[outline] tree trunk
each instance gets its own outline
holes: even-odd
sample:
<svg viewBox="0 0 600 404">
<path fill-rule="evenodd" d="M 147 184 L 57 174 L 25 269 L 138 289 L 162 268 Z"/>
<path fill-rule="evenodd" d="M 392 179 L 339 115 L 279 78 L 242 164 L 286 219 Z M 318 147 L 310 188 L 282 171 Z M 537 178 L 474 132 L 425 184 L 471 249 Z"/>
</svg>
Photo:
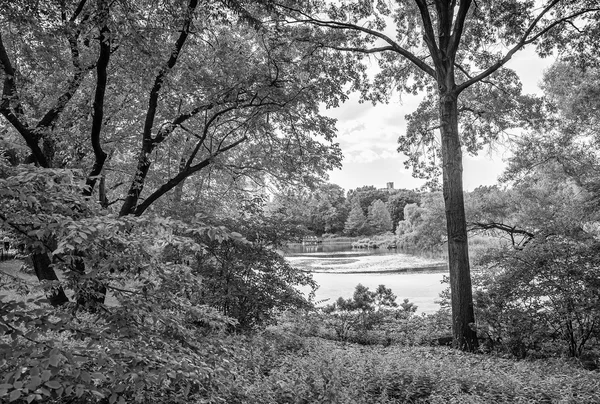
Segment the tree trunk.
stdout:
<svg viewBox="0 0 600 404">
<path fill-rule="evenodd" d="M 42 281 L 46 280 L 51 281 L 58 281 L 58 278 L 53 268 L 52 269 L 50 259 L 46 253 L 32 253 L 31 257 L 34 269 L 38 280 Z M 59 306 L 68 302 L 69 300 L 62 287 L 57 287 L 52 289 L 51 293 L 47 296 L 52 306 Z"/>
<path fill-rule="evenodd" d="M 143 140 L 142 148 L 139 155 L 136 171 L 124 202 L 119 213 L 119 216 L 125 216 L 130 214 L 134 214 L 139 201 L 140 195 L 142 191 L 151 165 L 150 156 L 154 148 L 154 146 L 151 139 L 149 140 Z"/>
<path fill-rule="evenodd" d="M 449 265 L 451 292 L 453 340 L 453 347 L 467 351 L 473 351 L 479 346 L 476 333 L 471 326 L 475 323 L 472 295 L 472 291 L 468 250 L 462 179 L 462 154 L 458 126 L 457 96 L 452 91 L 440 94 L 440 115 L 442 146 L 443 170 L 443 188 L 447 225 Z"/>
</svg>

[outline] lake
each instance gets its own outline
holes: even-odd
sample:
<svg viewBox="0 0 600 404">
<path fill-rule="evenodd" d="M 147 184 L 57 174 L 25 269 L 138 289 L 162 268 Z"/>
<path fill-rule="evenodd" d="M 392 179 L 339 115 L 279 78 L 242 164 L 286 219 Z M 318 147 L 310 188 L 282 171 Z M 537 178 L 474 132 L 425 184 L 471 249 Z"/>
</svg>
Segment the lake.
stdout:
<svg viewBox="0 0 600 404">
<path fill-rule="evenodd" d="M 334 244 L 304 245 L 290 245 L 284 252 L 286 259 L 294 266 L 312 273 L 314 278 L 320 286 L 316 293 L 316 302 L 330 299 L 325 304 L 329 304 L 339 297 L 348 298 L 352 296 L 355 286 L 359 283 L 373 290 L 382 284 L 391 289 L 398 298 L 396 302 L 401 303 L 405 297 L 418 306 L 417 313 L 432 313 L 440 309 L 436 302 L 440 294 L 448 285 L 440 282 L 448 273 L 445 259 L 418 255 L 396 250 L 378 249 L 352 249 L 351 243 L 336 243 Z"/>
</svg>

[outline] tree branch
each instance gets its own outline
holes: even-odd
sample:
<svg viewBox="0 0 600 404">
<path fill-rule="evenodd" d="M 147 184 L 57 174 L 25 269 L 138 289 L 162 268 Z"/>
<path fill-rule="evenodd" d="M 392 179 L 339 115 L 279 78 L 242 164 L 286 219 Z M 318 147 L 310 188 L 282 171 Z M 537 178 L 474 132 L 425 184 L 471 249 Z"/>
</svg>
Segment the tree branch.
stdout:
<svg viewBox="0 0 600 404">
<path fill-rule="evenodd" d="M 535 234 L 525 230 L 516 228 L 516 226 L 510 226 L 503 223 L 491 222 L 486 223 L 480 222 L 472 222 L 468 224 L 472 226 L 469 230 L 499 230 L 508 233 L 511 237 L 512 243 L 516 248 L 516 244 L 514 240 L 514 235 L 517 234 L 522 236 L 525 238 L 518 244 L 522 247 L 535 237 Z"/>
<path fill-rule="evenodd" d="M 184 22 L 178 38 L 175 43 L 170 56 L 165 66 L 160 70 L 155 79 L 154 84 L 150 92 L 148 107 L 143 130 L 143 138 L 146 142 L 151 140 L 151 134 L 158 104 L 158 97 L 163 84 L 165 77 L 169 70 L 173 68 L 177 62 L 180 54 L 189 34 L 194 11 L 197 6 L 198 0 L 190 0 L 187 10 L 188 14 Z"/>
<path fill-rule="evenodd" d="M 158 105 L 158 97 L 165 78 L 168 71 L 174 67 L 190 32 L 191 25 L 198 0 L 190 0 L 188 5 L 186 18 L 184 20 L 179 36 L 174 45 L 173 50 L 165 66 L 162 67 L 156 77 L 149 96 L 148 107 L 144 124 L 142 136 L 142 145 L 138 160 L 136 169 L 131 184 L 124 202 L 118 215 L 123 216 L 135 212 L 139 197 L 143 189 L 146 177 L 150 167 L 149 157 L 153 150 L 156 144 L 152 138 L 152 131 Z"/>
<path fill-rule="evenodd" d="M 383 40 L 388 43 L 393 50 L 406 58 L 414 64 L 420 69 L 431 76 L 435 78 L 436 76 L 435 70 L 430 67 L 414 54 L 403 48 L 395 41 L 386 35 L 380 32 L 354 24 L 328 20 L 322 20 L 312 17 L 298 9 L 280 4 L 279 6 L 284 9 L 300 14 L 305 19 L 296 19 L 295 22 L 302 23 L 306 23 L 326 28 L 346 30 L 348 29 L 361 32 Z M 388 50 L 387 47 L 382 50 Z"/>
<path fill-rule="evenodd" d="M 2 97 L 0 101 L 0 112 L 21 135 L 24 139 L 31 150 L 35 160 L 41 167 L 49 167 L 49 164 L 38 144 L 38 139 L 28 126 L 24 118 L 24 111 L 20 104 L 15 81 L 15 72 L 3 42 L 1 32 L 0 33 L 0 63 L 5 77 L 3 87 Z M 11 107 L 11 102 L 15 103 L 14 111 Z"/>
<path fill-rule="evenodd" d="M 95 159 L 94 164 L 86 181 L 86 189 L 83 196 L 91 196 L 98 176 L 101 172 L 107 157 L 107 155 L 102 148 L 100 141 L 104 112 L 104 101 L 107 83 L 107 68 L 110 60 L 111 52 L 111 33 L 108 26 L 109 8 L 105 0 L 98 0 L 98 5 L 101 22 L 99 43 L 100 49 L 97 65 L 97 77 L 96 88 L 93 106 L 93 118 L 91 132 L 91 142 Z"/>
<path fill-rule="evenodd" d="M 236 147 L 248 139 L 248 137 L 244 136 L 236 141 L 218 150 L 210 156 L 199 163 L 195 165 L 186 167 L 186 168 L 156 190 L 137 206 L 134 212 L 135 216 L 140 216 L 153 203 L 162 196 L 174 188 L 180 183 L 187 178 L 211 164 L 216 157 Z"/>
<path fill-rule="evenodd" d="M 479 74 L 462 83 L 456 87 L 456 94 L 460 94 L 464 90 L 475 83 L 487 77 L 492 74 L 508 62 L 514 54 L 525 46 L 534 42 L 553 28 L 560 24 L 566 23 L 575 18 L 588 13 L 600 11 L 600 8 L 592 8 L 584 9 L 554 21 L 532 37 L 528 38 L 544 15 L 548 13 L 560 0 L 554 0 L 545 7 L 530 25 L 516 45 L 507 52 L 507 54 L 495 63 Z"/>
<path fill-rule="evenodd" d="M 433 62 L 436 67 L 441 67 L 441 61 L 439 49 L 436 43 L 435 37 L 435 33 L 433 29 L 433 24 L 429 12 L 426 0 L 415 0 L 420 12 L 424 30 L 425 32 L 424 36 L 424 40 L 428 46 L 429 52 L 432 57 Z M 436 78 L 437 74 L 432 76 Z"/>
<path fill-rule="evenodd" d="M 464 29 L 464 25 L 468 11 L 472 2 L 469 0 L 460 0 L 459 8 L 456 19 L 453 32 L 450 41 L 449 50 L 452 55 L 456 55 Z"/>
</svg>

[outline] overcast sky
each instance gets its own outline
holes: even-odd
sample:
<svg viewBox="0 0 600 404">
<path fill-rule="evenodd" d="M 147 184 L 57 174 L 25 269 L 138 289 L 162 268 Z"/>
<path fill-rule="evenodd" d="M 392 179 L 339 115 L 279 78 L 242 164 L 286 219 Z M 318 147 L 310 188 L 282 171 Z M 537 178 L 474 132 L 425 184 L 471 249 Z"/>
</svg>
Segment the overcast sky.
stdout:
<svg viewBox="0 0 600 404">
<path fill-rule="evenodd" d="M 324 113 L 337 119 L 338 138 L 344 157 L 342 170 L 336 170 L 330 173 L 330 182 L 339 185 L 347 191 L 365 185 L 373 185 L 378 188 L 384 188 L 387 182 L 394 182 L 394 187 L 412 189 L 420 187 L 424 181 L 412 177 L 411 171 L 405 169 L 403 163 L 405 156 L 396 152 L 398 137 L 404 133 L 406 128 L 405 115 L 412 113 L 417 107 L 421 97 L 402 95 L 402 102 L 396 99 L 387 104 L 374 106 L 370 103 L 358 104 L 358 96 L 354 96 L 347 102 L 338 108 L 325 110 Z M 490 185 L 495 184 L 505 165 L 504 160 L 509 156 L 508 152 L 501 150 L 491 154 L 485 153 L 476 157 L 464 156 L 463 182 L 466 190 L 471 190 L 480 185 Z M 544 71 L 553 61 L 549 59 L 539 59 L 531 47 L 516 54 L 507 66 L 517 71 L 523 83 L 523 93 L 540 93 L 539 85 Z"/>
</svg>

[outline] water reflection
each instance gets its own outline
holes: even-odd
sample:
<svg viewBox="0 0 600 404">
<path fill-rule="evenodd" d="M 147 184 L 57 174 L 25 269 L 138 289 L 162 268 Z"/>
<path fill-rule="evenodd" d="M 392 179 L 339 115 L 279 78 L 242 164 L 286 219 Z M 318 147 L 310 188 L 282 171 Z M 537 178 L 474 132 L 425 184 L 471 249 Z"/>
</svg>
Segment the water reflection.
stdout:
<svg viewBox="0 0 600 404">
<path fill-rule="evenodd" d="M 357 256 L 382 255 L 399 255 L 397 254 L 408 255 L 438 261 L 447 259 L 447 251 L 444 249 L 426 251 L 405 249 L 400 248 L 396 249 L 379 248 L 375 249 L 371 248 L 367 249 L 353 248 L 351 242 L 339 242 L 335 243 L 326 243 L 309 245 L 309 244 L 304 245 L 299 243 L 289 244 L 282 250 L 284 256 L 289 257 L 306 256 L 335 257 L 352 255 Z"/>
<path fill-rule="evenodd" d="M 342 243 L 325 243 L 308 245 L 298 244 L 290 244 L 283 249 L 285 256 L 295 256 L 307 254 L 326 253 L 337 253 L 342 252 L 347 253 L 351 252 L 357 255 L 370 255 L 375 254 L 382 255 L 395 254 L 405 252 L 394 249 L 381 248 L 375 249 L 356 249 L 352 248 L 352 243 L 348 242 L 344 242 Z"/>
</svg>

